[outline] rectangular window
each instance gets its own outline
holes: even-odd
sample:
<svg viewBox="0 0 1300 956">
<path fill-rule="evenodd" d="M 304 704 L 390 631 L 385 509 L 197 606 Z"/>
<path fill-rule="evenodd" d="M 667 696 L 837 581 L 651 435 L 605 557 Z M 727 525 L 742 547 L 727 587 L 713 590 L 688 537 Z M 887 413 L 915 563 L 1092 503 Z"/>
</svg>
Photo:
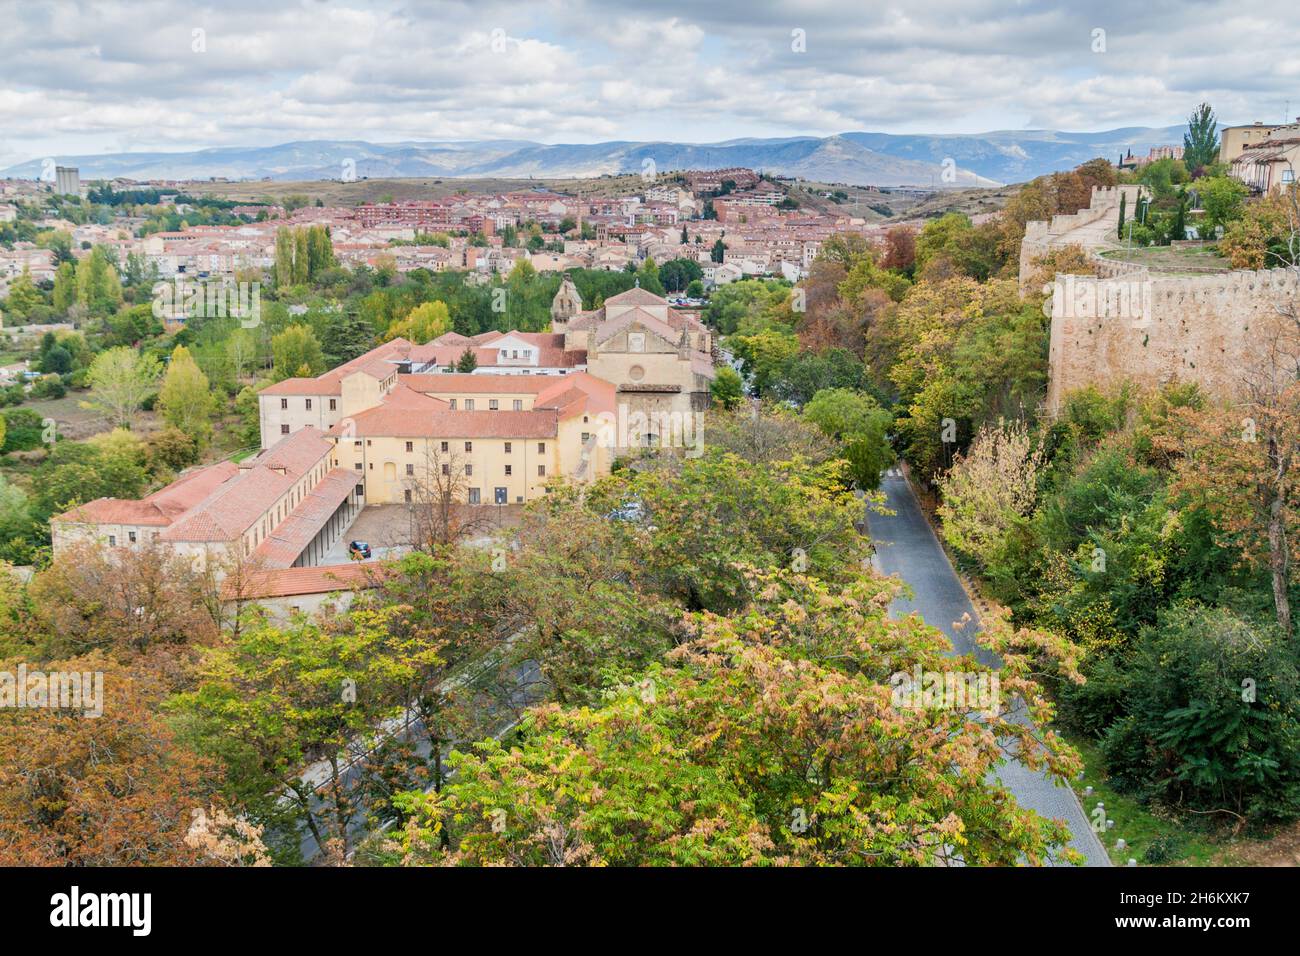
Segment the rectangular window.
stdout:
<svg viewBox="0 0 1300 956">
<path fill-rule="evenodd" d="M 441 471 L 443 475 L 450 475 L 449 464 L 447 463 L 443 463 L 441 466 Z"/>
<path fill-rule="evenodd" d="M 464 444 L 464 452 L 468 453 L 472 452 L 472 441 L 466 441 Z"/>
<path fill-rule="evenodd" d="M 474 505 L 480 504 L 480 488 L 468 488 L 468 503 Z"/>
<path fill-rule="evenodd" d="M 329 410 L 333 411 L 337 410 L 337 400 L 330 398 L 329 401 Z"/>
<path fill-rule="evenodd" d="M 513 399 L 513 410 L 518 411 L 523 410 L 523 399 Z"/>
<path fill-rule="evenodd" d="M 289 435 L 290 426 L 287 424 L 280 424 L 280 433 L 283 435 Z"/>
<path fill-rule="evenodd" d="M 442 441 L 440 444 L 440 448 L 441 452 L 445 453 L 449 451 L 449 443 L 446 441 Z"/>
<path fill-rule="evenodd" d="M 110 535 L 108 536 L 108 540 L 110 547 L 115 547 L 117 542 L 116 535 Z"/>
<path fill-rule="evenodd" d="M 588 442 L 590 438 L 590 433 L 584 431 L 581 435 L 581 440 L 583 444 Z"/>
<path fill-rule="evenodd" d="M 408 503 L 412 501 L 412 492 L 409 488 L 404 491 L 404 501 Z"/>
<path fill-rule="evenodd" d="M 473 468 L 472 464 L 465 464 L 464 469 L 465 475 L 469 476 L 473 474 Z"/>
<path fill-rule="evenodd" d="M 471 399 L 466 399 L 464 405 L 464 410 L 469 411 L 473 411 L 475 408 L 475 400 Z"/>
<path fill-rule="evenodd" d="M 537 473 L 539 477 L 544 477 L 546 473 L 546 465 L 537 465 Z"/>
<path fill-rule="evenodd" d="M 364 497 L 364 484 L 357 484 L 355 487 L 355 493 L 357 497 Z"/>
<path fill-rule="evenodd" d="M 499 400 L 495 399 L 489 399 L 489 410 L 499 410 Z"/>
<path fill-rule="evenodd" d="M 288 402 L 287 398 L 280 398 L 280 406 L 282 410 L 287 410 L 288 406 Z"/>
<path fill-rule="evenodd" d="M 449 400 L 450 410 L 457 410 L 457 399 L 453 398 Z"/>
<path fill-rule="evenodd" d="M 512 465 L 507 464 L 505 467 L 505 474 L 507 477 L 512 476 Z"/>
<path fill-rule="evenodd" d="M 405 441 L 405 450 L 408 454 L 413 452 L 413 441 Z"/>
<path fill-rule="evenodd" d="M 309 411 L 312 410 L 312 399 L 309 398 L 305 400 L 305 409 Z"/>
<path fill-rule="evenodd" d="M 504 452 L 509 455 L 512 451 L 512 443 L 508 441 L 504 443 Z"/>
<path fill-rule="evenodd" d="M 357 462 L 353 465 L 355 470 L 363 470 L 363 465 L 361 462 Z"/>
<path fill-rule="evenodd" d="M 414 476 L 414 465 L 411 463 L 407 463 L 405 466 L 405 474 L 408 476 Z"/>
<path fill-rule="evenodd" d="M 361 440 L 354 440 L 354 448 L 361 448 L 363 444 Z"/>
<path fill-rule="evenodd" d="M 128 531 L 128 538 L 131 543 L 135 543 L 137 540 L 137 535 L 135 531 Z"/>
<path fill-rule="evenodd" d="M 546 446 L 544 442 L 539 442 L 538 445 L 538 450 L 537 448 L 539 454 L 544 454 L 546 450 Z"/>
</svg>

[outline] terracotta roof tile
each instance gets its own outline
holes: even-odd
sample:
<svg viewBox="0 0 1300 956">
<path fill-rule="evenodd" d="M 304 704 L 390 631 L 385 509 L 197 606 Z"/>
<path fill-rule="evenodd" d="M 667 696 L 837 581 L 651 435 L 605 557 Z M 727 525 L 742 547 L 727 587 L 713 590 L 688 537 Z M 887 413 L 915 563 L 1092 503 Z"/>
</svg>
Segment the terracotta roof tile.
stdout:
<svg viewBox="0 0 1300 956">
<path fill-rule="evenodd" d="M 233 577 L 226 578 L 222 586 L 222 600 L 253 600 L 314 594 L 327 594 L 337 591 L 356 590 L 376 587 L 391 573 L 385 565 L 371 562 L 351 562 L 346 564 L 280 569 L 250 572 L 237 582 Z"/>
<path fill-rule="evenodd" d="M 307 493 L 299 504 L 268 536 L 253 553 L 261 568 L 287 568 L 293 564 L 322 529 L 341 504 L 346 500 L 356 484 L 356 476 L 347 469 L 338 468 L 330 471 L 325 478 Z"/>
</svg>

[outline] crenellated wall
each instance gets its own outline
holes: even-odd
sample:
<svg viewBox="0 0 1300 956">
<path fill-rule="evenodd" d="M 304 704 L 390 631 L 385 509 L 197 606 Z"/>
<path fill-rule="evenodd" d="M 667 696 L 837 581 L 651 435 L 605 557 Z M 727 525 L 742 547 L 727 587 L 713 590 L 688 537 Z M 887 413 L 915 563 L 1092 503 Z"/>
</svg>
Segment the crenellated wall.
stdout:
<svg viewBox="0 0 1300 956">
<path fill-rule="evenodd" d="M 1145 187 L 1129 185 L 1112 187 L 1093 187 L 1089 206 L 1075 213 L 1054 216 L 1050 221 L 1027 221 L 1025 236 L 1021 246 L 1019 267 L 1020 289 L 1022 295 L 1030 291 L 1025 285 L 1033 272 L 1033 260 L 1055 249 L 1077 244 L 1086 249 L 1095 249 L 1116 241 L 1118 237 L 1119 215 L 1122 195 L 1127 195 L 1126 208 L 1131 216 Z"/>
<path fill-rule="evenodd" d="M 1300 304 L 1300 275 L 1294 270 L 1233 271 L 1201 276 L 1160 276 L 1142 268 L 1098 258 L 1110 271 L 1104 276 L 1058 276 L 1051 302 L 1048 407 L 1054 412 L 1066 392 L 1092 384 L 1103 386 L 1127 379 L 1151 387 L 1171 381 L 1197 381 L 1213 395 L 1233 398 L 1244 375 L 1259 362 L 1266 324 L 1275 319 L 1282 303 Z"/>
<path fill-rule="evenodd" d="M 1150 387 L 1173 381 L 1197 381 L 1213 395 L 1233 398 L 1246 372 L 1258 366 L 1266 336 L 1263 326 L 1275 320 L 1283 303 L 1300 309 L 1300 270 L 1227 271 L 1195 276 L 1156 273 L 1141 264 L 1108 259 L 1099 252 L 1117 246 L 1120 196 L 1127 196 L 1126 206 L 1131 216 L 1143 186 L 1094 187 L 1089 208 L 1045 222 L 1028 222 L 1020 254 L 1020 283 L 1023 296 L 1036 258 L 1054 249 L 1076 244 L 1089 251 L 1095 276 L 1057 275 L 1049 302 L 1051 321 L 1047 407 L 1055 414 L 1064 393 L 1089 385 L 1107 386 L 1126 379 Z"/>
</svg>

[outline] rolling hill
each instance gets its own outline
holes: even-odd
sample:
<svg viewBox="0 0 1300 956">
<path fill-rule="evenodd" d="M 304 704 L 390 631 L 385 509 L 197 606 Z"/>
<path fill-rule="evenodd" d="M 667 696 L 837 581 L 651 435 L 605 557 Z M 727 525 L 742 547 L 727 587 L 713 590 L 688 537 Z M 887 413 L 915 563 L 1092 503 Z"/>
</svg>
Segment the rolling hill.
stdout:
<svg viewBox="0 0 1300 956">
<path fill-rule="evenodd" d="M 1181 142 L 1184 127 L 1131 127 L 1092 133 L 1028 130 L 959 135 L 850 132 L 827 137 L 749 138 L 709 144 L 620 141 L 586 144 L 545 144 L 513 140 L 375 143 L 356 140 L 314 140 L 255 147 L 220 147 L 187 152 L 137 152 L 53 157 L 59 164 L 79 167 L 82 178 L 281 180 L 340 179 L 353 171 L 358 178 L 428 177 L 575 177 L 743 166 L 778 175 L 865 186 L 902 186 L 966 188 L 1018 182 L 1102 156 L 1112 158 L 1129 148 L 1144 154 L 1150 146 Z M 5 176 L 34 178 L 41 173 L 43 157 L 4 169 Z M 942 178 L 947 159 L 955 162 L 955 180 Z"/>
</svg>

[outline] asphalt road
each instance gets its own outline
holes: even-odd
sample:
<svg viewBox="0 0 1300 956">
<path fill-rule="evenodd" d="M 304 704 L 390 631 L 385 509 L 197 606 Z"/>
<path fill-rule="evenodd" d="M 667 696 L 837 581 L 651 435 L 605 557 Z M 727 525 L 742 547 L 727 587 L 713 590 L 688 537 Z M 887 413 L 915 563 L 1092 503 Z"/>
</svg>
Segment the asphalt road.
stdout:
<svg viewBox="0 0 1300 956">
<path fill-rule="evenodd" d="M 906 479 L 896 474 L 887 474 L 881 486 L 893 515 L 868 514 L 868 528 L 877 550 L 877 567 L 885 574 L 899 577 L 911 586 L 915 597 L 895 599 L 890 612 L 902 616 L 914 612 L 952 639 L 955 654 L 974 654 L 981 663 L 996 667 L 997 655 L 974 644 L 973 635 L 978 632 L 978 616 L 918 504 Z M 1031 771 L 1016 761 L 1004 763 L 997 775 L 1021 804 L 1047 817 L 1066 821 L 1073 835 L 1072 846 L 1085 855 L 1089 866 L 1110 866 L 1110 861 L 1072 789 L 1041 772 Z M 952 625 L 968 613 L 972 621 L 959 631 Z"/>
</svg>

